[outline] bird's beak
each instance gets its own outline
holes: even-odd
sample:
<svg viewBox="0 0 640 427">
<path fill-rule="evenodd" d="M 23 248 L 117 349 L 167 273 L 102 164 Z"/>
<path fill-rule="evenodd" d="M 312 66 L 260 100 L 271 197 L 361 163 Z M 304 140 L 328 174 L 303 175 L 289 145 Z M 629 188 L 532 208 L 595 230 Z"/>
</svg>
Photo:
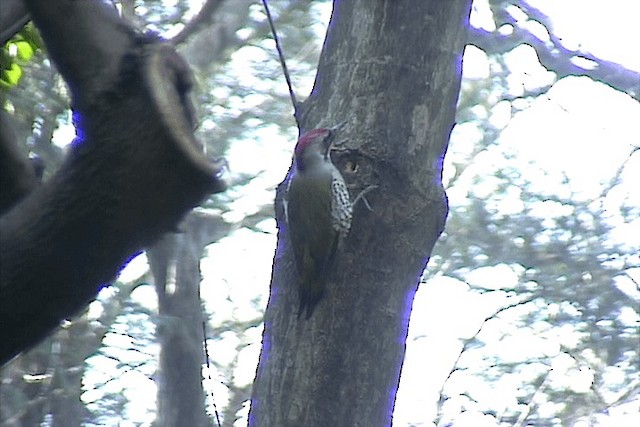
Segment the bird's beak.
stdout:
<svg viewBox="0 0 640 427">
<path fill-rule="evenodd" d="M 331 128 L 330 129 L 332 133 L 336 133 L 344 128 L 348 122 L 348 120 L 346 120 Z"/>
<path fill-rule="evenodd" d="M 331 133 L 331 142 L 328 148 L 328 153 L 334 147 L 332 146 L 338 145 L 338 146 L 345 142 L 345 140 L 344 139 L 339 142 L 336 141 L 337 137 L 337 133 L 343 129 L 347 125 L 348 121 L 349 120 L 346 120 L 333 127 L 329 128 L 329 129 Z"/>
</svg>

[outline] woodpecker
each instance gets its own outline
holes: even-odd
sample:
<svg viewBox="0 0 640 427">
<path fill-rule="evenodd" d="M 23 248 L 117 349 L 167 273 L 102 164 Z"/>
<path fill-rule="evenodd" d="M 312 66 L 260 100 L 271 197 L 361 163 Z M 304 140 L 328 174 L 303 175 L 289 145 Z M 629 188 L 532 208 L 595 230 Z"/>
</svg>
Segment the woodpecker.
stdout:
<svg viewBox="0 0 640 427">
<path fill-rule="evenodd" d="M 346 184 L 341 174 L 331 161 L 330 154 L 331 147 L 337 129 L 320 128 L 309 131 L 299 138 L 294 153 L 294 163 L 289 181 L 285 209 L 290 237 L 300 282 L 299 295 L 300 303 L 298 317 L 306 310 L 306 319 L 310 318 L 316 306 L 323 296 L 325 289 L 327 276 L 332 267 L 339 242 L 344 239 L 350 230 L 352 217 L 352 204 Z"/>
</svg>

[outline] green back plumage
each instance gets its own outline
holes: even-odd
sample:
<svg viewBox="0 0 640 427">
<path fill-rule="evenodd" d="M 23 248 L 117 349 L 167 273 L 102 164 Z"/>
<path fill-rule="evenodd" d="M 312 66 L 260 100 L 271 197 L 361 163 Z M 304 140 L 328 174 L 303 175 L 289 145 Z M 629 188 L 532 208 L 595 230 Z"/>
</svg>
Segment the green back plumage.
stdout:
<svg viewBox="0 0 640 427">
<path fill-rule="evenodd" d="M 331 175 L 324 173 L 315 174 L 312 170 L 300 175 L 291 182 L 288 192 L 288 215 L 290 224 L 296 224 L 296 227 L 289 227 L 289 232 L 295 256 L 296 265 L 300 279 L 300 304 L 299 315 L 306 310 L 306 317 L 310 317 L 315 307 L 323 296 L 326 283 L 326 276 L 331 266 L 337 247 L 339 236 L 332 226 L 331 209 Z"/>
</svg>

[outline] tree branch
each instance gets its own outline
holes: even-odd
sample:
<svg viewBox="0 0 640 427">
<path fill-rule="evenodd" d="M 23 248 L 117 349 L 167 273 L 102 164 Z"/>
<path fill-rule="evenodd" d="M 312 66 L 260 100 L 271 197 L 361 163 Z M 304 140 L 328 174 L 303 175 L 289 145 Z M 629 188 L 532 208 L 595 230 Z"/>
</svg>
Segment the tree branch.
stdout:
<svg viewBox="0 0 640 427">
<path fill-rule="evenodd" d="M 225 166 L 224 161 L 208 162 L 193 134 L 193 109 L 188 97 L 191 82 L 188 66 L 171 46 L 134 32 L 113 10 L 99 1 L 62 0 L 55 2 L 28 0 L 27 5 L 42 34 L 52 58 L 71 89 L 78 135 L 64 164 L 54 176 L 0 218 L 0 255 L 2 262 L 0 273 L 0 365 L 37 342 L 66 318 L 76 313 L 94 298 L 100 288 L 113 279 L 122 265 L 145 246 L 176 226 L 180 218 L 210 193 L 224 190 L 225 182 L 220 176 Z"/>
<path fill-rule="evenodd" d="M 24 25 L 31 19 L 24 3 L 22 0 L 2 0 L 2 7 L 0 7 L 0 45 L 3 45 L 17 33 L 21 30 Z"/>
<path fill-rule="evenodd" d="M 589 53 L 577 51 L 566 48 L 558 38 L 554 35 L 549 18 L 537 9 L 530 6 L 525 2 L 519 2 L 516 6 L 521 8 L 530 18 L 545 26 L 550 34 L 550 42 L 544 41 L 526 29 L 519 26 L 514 22 L 509 22 L 513 27 L 513 32 L 507 35 L 489 31 L 480 28 L 470 27 L 467 43 L 475 46 L 490 54 L 501 54 L 511 51 L 518 45 L 526 44 L 534 48 L 542 65 L 550 71 L 555 72 L 559 78 L 570 76 L 586 76 L 609 85 L 614 88 L 626 93 L 635 99 L 640 101 L 640 73 L 626 68 L 619 64 L 599 58 Z M 573 61 L 580 59 L 591 61 L 593 67 L 581 66 Z"/>
<path fill-rule="evenodd" d="M 214 14 L 218 8 L 223 2 L 223 0 L 207 0 L 197 15 L 187 23 L 180 33 L 179 33 L 170 40 L 171 44 L 177 45 L 185 41 L 203 25 L 208 23 L 213 18 Z"/>
</svg>

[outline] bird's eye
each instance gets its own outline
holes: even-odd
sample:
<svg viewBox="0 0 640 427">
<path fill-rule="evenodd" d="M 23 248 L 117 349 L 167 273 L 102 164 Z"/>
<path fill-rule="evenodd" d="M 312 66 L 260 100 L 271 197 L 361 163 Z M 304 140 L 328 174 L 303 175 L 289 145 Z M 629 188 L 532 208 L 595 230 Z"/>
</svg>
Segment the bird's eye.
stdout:
<svg viewBox="0 0 640 427">
<path fill-rule="evenodd" d="M 324 138 L 325 141 L 328 141 L 332 139 L 334 135 L 334 132 L 332 130 L 328 129 Z"/>
</svg>

